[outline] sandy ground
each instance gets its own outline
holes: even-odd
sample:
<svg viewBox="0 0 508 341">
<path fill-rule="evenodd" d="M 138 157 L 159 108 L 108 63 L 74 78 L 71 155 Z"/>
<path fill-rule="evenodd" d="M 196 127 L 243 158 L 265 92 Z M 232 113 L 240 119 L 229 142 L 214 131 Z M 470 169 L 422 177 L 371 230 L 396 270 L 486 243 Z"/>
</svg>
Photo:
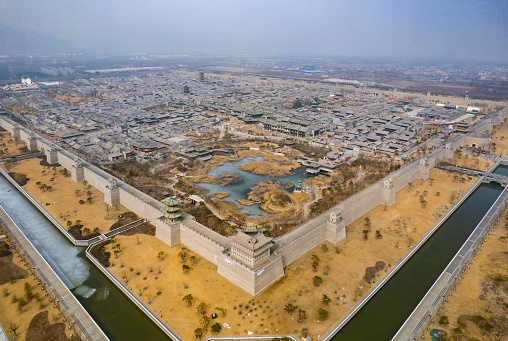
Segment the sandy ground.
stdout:
<svg viewBox="0 0 508 341">
<path fill-rule="evenodd" d="M 302 328 L 308 328 L 313 339 L 327 331 L 356 303 L 354 299 L 366 293 L 370 286 L 363 278 L 367 267 L 373 267 L 377 261 L 384 261 L 387 267 L 372 280 L 373 285 L 399 259 L 409 251 L 409 245 L 414 245 L 437 221 L 449 208 L 453 192 L 456 199 L 470 187 L 473 181 L 469 180 L 463 183 L 453 181 L 452 174 L 433 168 L 430 177 L 434 180 L 418 180 L 398 193 L 396 203 L 390 207 L 380 206 L 368 213 L 371 223 L 370 228 L 366 227 L 364 216 L 346 228 L 348 237 L 336 246 L 327 243 L 325 249 L 320 245 L 285 269 L 286 276 L 266 291 L 254 299 L 216 274 L 216 267 L 202 258 L 196 265 L 187 264 L 193 269 L 187 274 L 183 274 L 181 261 L 178 257 L 179 247 L 171 248 L 153 237 L 143 235 L 141 245 L 134 237 L 118 236 L 117 240 L 123 250 L 118 257 L 111 259 L 114 264 L 109 269 L 120 278 L 128 280 L 128 284 L 146 302 L 150 296 L 152 302 L 148 305 L 186 340 L 194 340 L 194 330 L 202 325 L 196 307 L 201 301 L 209 304 L 208 317 L 218 306 L 227 309 L 227 315 L 214 321 L 230 324 L 230 329 L 223 329 L 221 335 L 246 335 L 250 331 L 257 335 L 268 334 L 292 334 L 300 337 Z M 298 311 L 290 314 L 283 310 L 287 303 L 297 305 L 299 309 L 305 310 L 308 318 L 298 324 Z M 325 321 L 319 321 L 318 308 L 329 310 L 330 318 Z M 190 293 L 195 298 L 191 308 L 187 308 L 182 298 Z M 320 259 L 317 272 L 312 271 L 312 254 L 318 255 Z M 314 286 L 312 278 L 317 275 L 324 280 L 318 288 Z M 420 195 L 426 195 L 427 206 L 423 208 L 420 202 Z M 327 307 L 322 302 L 323 294 L 332 299 Z M 163 262 L 157 259 L 158 251 L 163 251 L 166 257 Z M 370 229 L 369 238 L 365 240 L 362 233 L 363 229 Z M 382 239 L 375 237 L 375 230 L 381 231 Z M 324 275 L 325 267 L 329 267 L 329 275 Z M 208 328 L 207 336 L 212 335 Z"/>
<path fill-rule="evenodd" d="M 13 163 L 10 172 L 15 172 L 24 173 L 30 179 L 24 187 L 33 197 L 37 200 L 65 227 L 67 227 L 67 221 L 72 221 L 74 225 L 76 220 L 80 220 L 84 228 L 89 228 L 91 232 L 98 226 L 101 233 L 109 231 L 109 227 L 118 220 L 118 214 L 128 211 L 126 208 L 120 205 L 116 207 L 109 207 L 104 201 L 104 196 L 101 192 L 90 186 L 86 186 L 82 183 L 74 183 L 69 175 L 67 178 L 58 171 L 64 167 L 57 167 L 55 172 L 52 167 L 48 171 L 48 167 L 40 166 L 40 158 L 33 158 Z M 51 191 L 41 191 L 36 183 L 39 182 L 53 187 Z M 86 202 L 88 196 L 87 191 L 91 191 L 92 204 Z M 76 189 L 82 192 L 78 195 L 74 194 Z M 84 200 L 85 204 L 79 204 L 79 200 Z M 45 173 L 41 173 L 44 169 Z"/>
<path fill-rule="evenodd" d="M 436 315 L 430 329 L 440 329 L 445 331 L 450 340 L 458 339 L 463 340 L 465 336 L 471 339 L 489 341 L 505 340 L 508 336 L 508 324 L 507 307 L 503 308 L 502 303 L 508 304 L 508 286 L 506 282 L 508 278 L 508 242 L 500 237 L 508 237 L 508 229 L 504 225 L 506 219 L 502 219 L 486 241 L 459 283 L 456 288 L 448 298 L 440 312 L 440 316 Z M 453 330 L 459 326 L 458 321 L 459 317 L 465 315 L 473 316 L 480 315 L 487 319 L 492 324 L 492 318 L 500 318 L 504 316 L 504 320 L 499 320 L 499 324 L 504 326 L 491 333 L 478 328 L 477 324 L 470 321 L 466 321 L 466 328 L 463 328 L 463 336 L 456 336 Z M 491 288 L 488 292 L 484 291 L 488 283 L 494 283 L 488 279 L 497 276 L 504 279 L 497 283 L 497 295 Z M 448 316 L 449 324 L 445 326 L 438 323 L 442 316 Z M 504 293 L 502 288 L 504 284 Z"/>
<path fill-rule="evenodd" d="M 0 132 L 1 136 L 0 137 L 0 148 L 3 152 L 3 153 L 0 157 L 1 158 L 9 157 L 12 156 L 22 154 L 22 153 L 19 149 L 24 147 L 27 145 L 22 141 L 21 140 L 16 144 L 14 140 L 12 140 L 12 137 L 10 133 L 5 131 L 1 131 L 3 132 Z"/>
<path fill-rule="evenodd" d="M 68 328 L 69 324 L 64 322 L 64 315 L 59 315 L 59 311 L 49 300 L 49 296 L 45 296 L 46 293 L 33 277 L 29 275 L 26 279 L 21 279 L 17 280 L 13 283 L 7 283 L 0 286 L 0 321 L 8 337 L 13 340 L 13 334 L 9 327 L 12 322 L 21 327 L 17 330 L 18 340 L 24 340 L 31 320 L 38 313 L 45 310 L 49 312 L 49 321 L 51 324 L 58 323 L 65 323 L 65 332 L 67 336 L 72 334 L 73 330 Z M 39 294 L 41 299 L 41 303 L 34 299 L 28 302 L 23 308 L 21 312 L 18 311 L 18 303 L 12 303 L 13 294 L 19 298 L 23 297 L 25 293 L 24 288 L 25 282 L 30 283 L 34 294 Z M 13 260 L 15 264 L 29 272 L 30 270 L 21 260 L 15 250 Z M 5 297 L 5 289 L 9 294 Z M 39 306 L 42 303 L 43 307 Z M 11 251 L 13 250 L 11 245 Z"/>
</svg>

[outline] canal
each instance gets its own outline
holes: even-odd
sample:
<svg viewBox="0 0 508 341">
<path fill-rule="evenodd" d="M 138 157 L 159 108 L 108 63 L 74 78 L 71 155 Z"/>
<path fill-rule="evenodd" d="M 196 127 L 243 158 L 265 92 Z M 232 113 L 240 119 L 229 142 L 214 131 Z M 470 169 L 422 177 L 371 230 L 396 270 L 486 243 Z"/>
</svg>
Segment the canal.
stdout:
<svg viewBox="0 0 508 341">
<path fill-rule="evenodd" d="M 501 186 L 486 184 L 481 184 L 469 197 L 443 224 L 407 262 L 368 302 L 348 323 L 330 339 L 334 341 L 345 340 L 391 340 L 401 326 L 430 288 L 484 216 L 500 194 L 502 190 Z"/>
<path fill-rule="evenodd" d="M 4 177 L 0 175 L 0 204 L 45 259 L 48 263 L 81 303 L 104 332 L 112 340 L 169 340 L 168 336 L 157 326 L 108 279 L 87 260 L 85 254 L 85 248 L 73 246 L 45 217 Z"/>
<path fill-rule="evenodd" d="M 501 164 L 492 172 L 495 174 L 503 175 L 504 176 L 508 176 L 508 165 Z"/>
</svg>

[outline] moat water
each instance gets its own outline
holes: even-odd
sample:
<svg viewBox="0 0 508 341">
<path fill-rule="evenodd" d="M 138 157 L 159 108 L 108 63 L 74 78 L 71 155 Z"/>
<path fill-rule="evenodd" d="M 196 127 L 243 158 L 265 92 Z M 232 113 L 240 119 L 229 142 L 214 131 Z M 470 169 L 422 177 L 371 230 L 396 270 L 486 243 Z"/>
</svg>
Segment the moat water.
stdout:
<svg viewBox="0 0 508 341">
<path fill-rule="evenodd" d="M 508 176 L 508 166 L 506 165 L 501 164 L 492 172 L 495 174 L 503 175 L 504 176 Z"/>
<path fill-rule="evenodd" d="M 239 180 L 224 186 L 218 184 L 202 183 L 197 184 L 199 187 L 207 189 L 210 193 L 225 192 L 230 193 L 230 196 L 222 199 L 239 205 L 238 199 L 247 199 L 251 188 L 264 181 L 270 180 L 279 182 L 283 184 L 286 192 L 292 192 L 294 188 L 294 183 L 299 180 L 304 180 L 308 178 L 305 168 L 299 168 L 291 172 L 290 175 L 283 177 L 270 177 L 251 173 L 244 171 L 239 167 L 253 161 L 262 161 L 263 157 L 248 157 L 236 162 L 228 162 L 208 173 L 211 176 L 216 176 L 228 173 L 238 175 Z M 259 204 L 255 204 L 248 206 L 244 206 L 241 211 L 251 217 L 260 217 L 266 215 L 261 209 Z"/>
<path fill-rule="evenodd" d="M 90 315 L 111 340 L 169 340 L 168 336 L 156 325 L 91 263 L 87 259 L 85 255 L 85 248 L 75 246 L 68 241 L 55 226 L 14 187 L 5 177 L 0 175 L 0 204 L 56 273 L 73 293 Z"/>
<path fill-rule="evenodd" d="M 364 340 L 391 340 L 396 333 L 461 247 L 501 193 L 503 188 L 498 185 L 482 184 L 471 194 L 411 258 L 404 265 L 356 314 L 331 340 L 335 341 Z"/>
</svg>

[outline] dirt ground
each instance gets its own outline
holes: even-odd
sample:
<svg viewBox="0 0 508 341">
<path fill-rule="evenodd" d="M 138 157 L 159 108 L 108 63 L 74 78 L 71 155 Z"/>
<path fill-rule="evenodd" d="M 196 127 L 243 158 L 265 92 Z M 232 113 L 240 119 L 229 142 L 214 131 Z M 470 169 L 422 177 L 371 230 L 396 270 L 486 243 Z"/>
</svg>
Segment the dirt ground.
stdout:
<svg viewBox="0 0 508 341">
<path fill-rule="evenodd" d="M 9 249 L 9 245 L 4 241 L 0 240 L 0 285 L 8 283 L 13 280 L 24 279 L 28 277 L 28 273 L 22 268 L 16 265 L 13 261 L 13 252 Z"/>
<path fill-rule="evenodd" d="M 19 340 L 68 340 L 73 331 L 72 329 L 68 329 L 69 323 L 64 321 L 64 316 L 59 314 L 60 312 L 53 304 L 49 302 L 49 296 L 45 296 L 46 292 L 42 288 L 32 276 L 28 276 L 25 278 L 0 284 L 0 321 L 9 339 L 14 340 L 14 335 L 10 328 L 12 322 L 19 327 L 16 331 Z M 31 323 L 34 317 L 41 312 L 46 312 L 49 318 L 49 322 L 41 328 L 31 330 L 38 332 L 39 338 L 28 337 L 27 333 L 30 328 L 32 328 Z M 12 260 L 12 264 L 17 268 L 26 272 L 30 269 L 22 262 L 16 250 L 10 249 L 14 255 L 9 256 Z M 25 296 L 25 283 L 29 283 L 32 292 L 36 297 L 28 300 Z M 13 301 L 14 296 L 20 299 L 23 298 L 27 303 L 22 308 L 20 312 L 18 309 L 19 303 Z M 56 338 L 50 338 L 57 335 L 61 336 Z M 0 266 L 1 271 L 6 270 Z M 59 323 L 60 327 L 54 325 Z M 5 238 L 0 241 L 6 241 Z"/>
<path fill-rule="evenodd" d="M 494 128 L 494 132 L 491 139 L 491 145 L 489 149 L 492 153 L 503 156 L 508 156 L 508 123 L 506 122 L 500 125 L 496 125 Z"/>
<path fill-rule="evenodd" d="M 501 220 L 487 240 L 458 284 L 441 311 L 439 316 L 434 317 L 435 322 L 431 324 L 430 329 L 434 328 L 444 330 L 447 334 L 447 340 L 477 340 L 490 341 L 505 340 L 508 336 L 508 242 L 508 230 L 505 219 Z M 439 324 L 439 319 L 445 316 L 448 318 L 449 324 L 445 325 Z M 491 324 L 494 328 L 490 328 L 486 323 Z"/>
<path fill-rule="evenodd" d="M 467 155 L 463 155 L 457 156 L 459 155 L 455 154 L 453 159 L 452 164 L 460 167 L 464 167 L 479 170 L 487 170 L 493 166 L 495 162 L 494 161 L 482 159 L 478 157 L 475 157 Z"/>
<path fill-rule="evenodd" d="M 0 158 L 3 158 L 12 156 L 22 154 L 26 151 L 26 144 L 20 140 L 17 142 L 14 141 L 10 133 L 6 131 L 0 131 Z"/>
<path fill-rule="evenodd" d="M 119 205 L 115 207 L 109 207 L 104 201 L 104 196 L 101 192 L 89 185 L 86 186 L 82 183 L 74 183 L 70 176 L 65 176 L 59 172 L 64 167 L 56 167 L 56 172 L 51 166 L 50 168 L 40 165 L 41 158 L 33 158 L 12 163 L 9 172 L 25 173 L 30 180 L 23 187 L 51 213 L 64 227 L 68 227 L 67 222 L 71 221 L 73 226 L 78 219 L 84 230 L 86 227 L 92 231 L 98 226 L 100 233 L 108 232 L 111 225 L 115 223 L 118 219 L 119 214 L 128 211 L 125 207 Z M 40 180 L 41 183 L 52 187 L 52 190 L 41 190 L 37 184 Z M 87 191 L 91 192 L 92 204 L 87 202 Z M 82 204 L 78 203 L 81 199 L 85 202 Z M 81 191 L 76 195 L 76 190 Z"/>
<path fill-rule="evenodd" d="M 347 227 L 348 237 L 336 246 L 328 243 L 319 246 L 285 269 L 285 277 L 254 299 L 235 286 L 216 274 L 216 266 L 201 258 L 194 266 L 189 259 L 186 263 L 191 269 L 188 274 L 183 273 L 181 261 L 178 256 L 181 247 L 171 248 L 155 238 L 143 234 L 139 244 L 135 237 L 118 236 L 116 243 L 121 244 L 121 251 L 116 258 L 112 256 L 110 270 L 125 282 L 130 287 L 181 336 L 186 340 L 194 340 L 194 330 L 202 325 L 200 321 L 201 317 L 196 308 L 199 303 L 204 302 L 209 306 L 207 316 L 216 311 L 220 317 L 211 322 L 228 323 L 230 328 L 224 328 L 220 335 L 246 336 L 250 330 L 256 335 L 271 334 L 292 334 L 300 337 L 302 328 L 308 328 L 313 339 L 329 330 L 355 303 L 356 299 L 361 296 L 393 266 L 437 221 L 451 206 L 452 197 L 455 202 L 473 183 L 472 179 L 464 182 L 454 182 L 452 174 L 433 168 L 428 181 L 417 180 L 397 194 L 397 202 L 389 207 L 379 206 L 367 214 L 370 220 L 370 226 L 366 226 L 365 216 Z M 298 310 L 289 315 L 283 308 L 290 303 L 305 311 L 308 318 L 298 323 Z M 319 307 L 329 311 L 329 319 L 321 321 L 318 314 Z M 320 258 L 317 272 L 313 272 L 311 255 L 316 255 Z M 190 293 L 194 298 L 192 307 L 188 308 L 182 298 Z M 323 279 L 318 288 L 312 283 L 315 275 Z M 363 279 L 367 271 L 373 277 L 370 284 Z M 225 308 L 228 312 L 224 318 L 215 307 Z M 323 294 L 332 300 L 327 306 L 322 303 Z M 164 252 L 164 260 L 160 261 L 157 256 L 160 251 Z M 424 208 L 420 200 L 420 195 L 424 196 L 426 203 Z M 364 239 L 364 229 L 369 229 L 368 239 Z M 105 250 L 112 252 L 112 245 L 108 245 Z M 381 238 L 376 238 L 375 231 L 379 231 Z M 374 267 L 376 271 L 368 271 L 368 267 Z M 380 261 L 385 263 L 386 267 L 380 267 Z M 211 336 L 209 328 L 205 334 Z"/>
</svg>

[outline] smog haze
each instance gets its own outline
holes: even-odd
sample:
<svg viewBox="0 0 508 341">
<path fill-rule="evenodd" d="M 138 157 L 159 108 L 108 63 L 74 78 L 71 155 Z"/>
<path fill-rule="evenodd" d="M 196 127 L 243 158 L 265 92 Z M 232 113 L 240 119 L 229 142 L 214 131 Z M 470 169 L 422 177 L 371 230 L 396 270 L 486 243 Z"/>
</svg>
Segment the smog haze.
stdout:
<svg viewBox="0 0 508 341">
<path fill-rule="evenodd" d="M 398 1 L 383 2 L 370 0 L 350 1 L 241 1 L 233 0 L 199 1 L 114 0 L 66 1 L 11 1 L 1 0 L 0 5 L 0 53 L 117 53 L 196 54 L 233 55 L 237 54 L 310 55 L 421 58 L 490 61 L 507 61 L 508 54 L 508 3 L 503 1 Z"/>
</svg>

